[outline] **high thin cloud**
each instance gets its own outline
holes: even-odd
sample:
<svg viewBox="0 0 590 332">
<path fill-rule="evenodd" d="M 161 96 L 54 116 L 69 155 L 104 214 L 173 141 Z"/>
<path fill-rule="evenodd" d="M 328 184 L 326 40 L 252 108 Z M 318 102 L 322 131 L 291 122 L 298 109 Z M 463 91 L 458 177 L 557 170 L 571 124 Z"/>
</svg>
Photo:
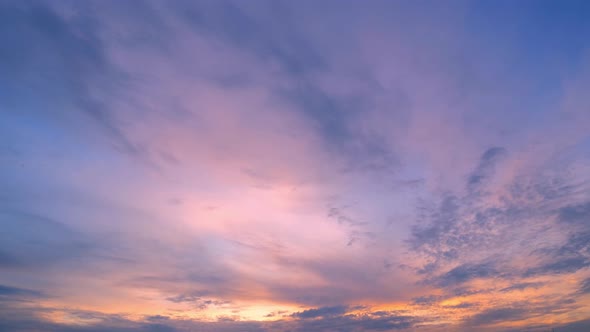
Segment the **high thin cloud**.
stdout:
<svg viewBox="0 0 590 332">
<path fill-rule="evenodd" d="M 447 331 L 588 330 L 590 306 L 590 102 L 586 90 L 590 83 L 589 3 L 583 1 L 510 3 L 350 1 L 297 2 L 281 1 L 154 1 L 63 1 L 0 1 L 0 311 L 0 330 L 15 331 Z"/>
</svg>

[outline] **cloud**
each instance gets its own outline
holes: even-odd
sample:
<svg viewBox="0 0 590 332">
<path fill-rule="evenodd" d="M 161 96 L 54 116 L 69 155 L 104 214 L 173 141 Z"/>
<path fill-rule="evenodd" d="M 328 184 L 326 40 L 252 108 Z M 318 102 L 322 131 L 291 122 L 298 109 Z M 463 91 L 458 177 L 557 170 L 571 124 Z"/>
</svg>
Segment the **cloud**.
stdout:
<svg viewBox="0 0 590 332">
<path fill-rule="evenodd" d="M 538 289 L 538 288 L 543 286 L 545 284 L 541 282 L 521 282 L 523 283 L 518 283 L 511 285 L 508 287 L 501 289 L 500 292 L 506 292 L 519 291 L 524 290 L 529 288 Z"/>
<path fill-rule="evenodd" d="M 430 305 L 434 304 L 438 302 L 442 299 L 442 296 L 430 295 L 426 296 L 422 296 L 412 299 L 412 303 L 419 305 Z"/>
<path fill-rule="evenodd" d="M 34 298 L 44 296 L 41 292 L 33 290 L 14 287 L 9 286 L 5 285 L 0 285 L 0 300 L 9 300 L 14 298 L 19 299 Z"/>
<path fill-rule="evenodd" d="M 0 70 L 6 74 L 0 84 L 5 92 L 2 99 L 3 108 L 11 112 L 32 112 L 41 118 L 50 119 L 59 119 L 68 124 L 90 122 L 85 128 L 90 129 L 95 127 L 121 151 L 135 154 L 137 149 L 126 137 L 104 101 L 94 97 L 103 90 L 114 91 L 121 81 L 105 54 L 104 45 L 91 22 L 93 17 L 87 17 L 86 21 L 67 21 L 51 6 L 38 2 L 30 2 L 17 5 L 4 3 L 0 12 L 3 32 L 0 36 L 0 43 L 10 45 L 0 55 Z M 35 113 L 41 105 L 36 101 L 43 99 L 43 112 Z"/>
<path fill-rule="evenodd" d="M 585 89 L 589 74 L 582 69 L 587 21 L 567 4 L 549 12 L 542 6 L 436 5 L 425 11 L 421 3 L 353 2 L 300 3 L 255 1 L 249 5 L 231 1 L 130 3 L 104 2 L 14 2 L 1 3 L 0 9 L 0 99 L 0 249 L 0 330 L 89 331 L 306 331 L 477 330 L 504 324 L 509 331 L 520 319 L 533 327 L 568 317 L 586 318 L 586 273 L 590 264 L 589 162 Z M 545 35 L 547 43 L 537 43 L 538 35 Z"/>
<path fill-rule="evenodd" d="M 506 154 L 505 149 L 489 149 L 484 152 L 479 163 L 468 178 L 465 192 L 444 192 L 430 202 L 424 202 L 420 217 L 414 225 L 412 236 L 407 243 L 417 254 L 417 261 L 422 262 L 415 270 L 422 275 L 421 284 L 438 288 L 438 295 L 415 298 L 414 304 L 435 308 L 445 301 L 468 303 L 472 295 L 486 296 L 501 293 L 521 292 L 526 299 L 536 298 L 527 290 L 544 288 L 541 293 L 551 292 L 551 281 L 538 281 L 539 276 L 557 278 L 561 275 L 571 275 L 588 267 L 588 257 L 585 224 L 578 221 L 584 218 L 585 204 L 573 203 L 578 200 L 578 179 L 556 174 L 549 178 L 543 176 L 548 170 L 515 176 L 504 190 L 495 180 L 502 177 L 504 163 L 498 164 L 500 158 L 509 164 L 511 156 Z M 465 321 L 467 325 L 484 326 L 504 322 L 524 320 L 575 307 L 571 302 L 577 295 L 564 295 L 555 301 L 561 304 L 543 307 L 531 304 L 523 305 L 516 300 L 500 301 L 507 307 L 502 309 L 499 303 Z M 528 252 L 529 260 L 516 259 L 506 252 L 523 252 Z M 461 309 L 458 305 L 447 305 L 448 308 Z M 546 238 L 550 241 L 536 241 L 535 238 Z M 471 309 L 486 307 L 482 304 Z M 569 294 L 575 294 L 576 290 L 571 289 Z M 486 289 L 483 283 L 490 284 Z"/>
<path fill-rule="evenodd" d="M 460 304 L 447 306 L 447 307 L 455 309 L 459 309 L 472 308 L 476 307 L 479 305 L 477 303 L 465 302 L 461 303 Z"/>
<path fill-rule="evenodd" d="M 176 319 L 166 316 L 146 317 L 140 321 L 130 320 L 118 315 L 107 315 L 95 312 L 71 311 L 61 311 L 60 313 L 78 319 L 84 319 L 85 323 L 76 325 L 53 323 L 40 318 L 36 314 L 44 313 L 44 309 L 35 309 L 4 316 L 0 315 L 3 319 L 0 327 L 13 331 L 24 331 L 28 329 L 42 329 L 46 331 L 70 331 L 74 332 L 91 331 L 127 331 L 131 332 L 140 331 L 222 331 L 226 332 L 245 331 L 259 332 L 280 331 L 307 331 L 312 330 L 321 332 L 336 331 L 379 331 L 404 330 L 424 322 L 410 316 L 392 312 L 382 312 L 377 315 L 344 315 L 344 311 L 325 308 L 316 309 L 323 311 L 324 316 L 298 317 L 294 320 L 290 319 L 265 322 L 257 322 L 226 320 L 222 320 L 215 322 L 204 322 L 196 320 Z"/>
<path fill-rule="evenodd" d="M 479 163 L 476 168 L 473 172 L 469 177 L 467 182 L 469 186 L 476 186 L 482 183 L 485 179 L 489 177 L 495 166 L 501 158 L 507 154 L 506 149 L 499 147 L 492 147 L 485 151 L 481 157 Z"/>
<path fill-rule="evenodd" d="M 536 267 L 530 269 L 525 272 L 525 276 L 528 277 L 536 275 L 553 274 L 563 274 L 572 273 L 577 271 L 590 265 L 590 261 L 586 258 L 582 257 L 572 257 L 570 258 L 559 258 L 552 262 Z"/>
<path fill-rule="evenodd" d="M 206 292 L 196 292 L 194 293 L 182 294 L 172 297 L 167 298 L 167 300 L 176 303 L 187 303 L 196 308 L 201 310 L 206 309 L 211 306 L 221 306 L 230 304 L 232 302 L 228 301 L 219 300 L 208 298 L 206 296 Z"/>
<path fill-rule="evenodd" d="M 527 313 L 526 309 L 520 308 L 496 308 L 492 309 L 489 309 L 477 314 L 470 318 L 469 323 L 475 325 L 488 325 L 496 323 L 503 322 L 516 321 L 524 319 Z"/>
<path fill-rule="evenodd" d="M 87 239 L 64 224 L 48 218 L 24 212 L 4 210 L 0 212 L 0 225 L 2 229 L 0 251 L 4 253 L 6 268 L 30 268 L 36 265 L 51 265 L 66 260 L 74 260 L 90 250 L 92 246 Z"/>
<path fill-rule="evenodd" d="M 347 312 L 348 307 L 344 306 L 334 306 L 332 307 L 325 307 L 314 309 L 310 309 L 300 312 L 295 313 L 291 316 L 299 318 L 304 319 L 323 317 L 328 317 L 341 315 Z"/>
<path fill-rule="evenodd" d="M 484 263 L 480 264 L 464 264 L 456 267 L 435 279 L 436 284 L 442 287 L 456 286 L 468 281 L 479 278 L 487 278 L 501 276 L 500 272 L 495 267 L 494 263 Z"/>
<path fill-rule="evenodd" d="M 408 316 L 398 315 L 393 314 L 377 318 L 361 317 L 357 318 L 349 316 L 341 316 L 333 317 L 317 320 L 307 320 L 298 326 L 297 331 L 307 331 L 311 330 L 318 331 L 332 331 L 336 330 L 343 331 L 381 331 L 402 330 L 410 328 L 419 322 Z"/>
<path fill-rule="evenodd" d="M 56 308 L 24 308 L 16 314 L 8 315 L 2 325 L 7 329 L 16 331 L 39 328 L 49 331 L 97 331 L 101 330 L 118 331 L 150 331 L 154 330 L 171 331 L 188 331 L 196 329 L 207 331 L 265 331 L 302 330 L 331 331 L 335 329 L 349 329 L 353 331 L 404 329 L 418 322 L 414 318 L 393 312 L 383 312 L 375 315 L 369 311 L 359 315 L 348 315 L 349 310 L 367 310 L 361 306 L 332 306 L 306 310 L 290 315 L 302 321 L 282 320 L 274 322 L 263 323 L 243 321 L 219 321 L 215 323 L 210 323 L 181 319 L 180 320 L 165 316 L 154 316 L 146 317 L 139 322 L 135 320 L 131 321 L 120 315 L 110 315 L 98 312 L 75 310 L 67 310 Z M 74 325 L 50 322 L 45 317 L 54 315 L 52 313 L 69 316 L 71 320 L 82 321 L 83 325 Z M 28 290 L 11 287 L 2 287 L 3 292 L 23 295 L 28 294 L 37 295 Z M 191 296 L 186 295 L 171 299 L 178 302 L 193 302 Z M 13 306 L 10 310 L 17 310 Z M 6 315 L 11 311 L 7 310 Z"/>
<path fill-rule="evenodd" d="M 564 207 L 559 210 L 559 220 L 565 223 L 579 224 L 583 224 L 587 223 L 590 218 L 590 202 L 583 204 L 568 206 Z"/>
<path fill-rule="evenodd" d="M 525 275 L 550 274 L 555 274 L 572 273 L 590 266 L 590 249 L 587 244 L 590 239 L 590 228 L 588 228 L 588 224 L 583 222 L 588 215 L 587 204 L 576 204 L 559 208 L 557 212 L 557 222 L 564 223 L 574 226 L 567 231 L 566 240 L 556 246 L 541 249 L 540 251 L 546 255 L 543 259 L 547 262 L 539 266 L 534 267 L 526 271 Z"/>
<path fill-rule="evenodd" d="M 590 278 L 586 278 L 588 279 L 583 280 L 580 284 L 579 292 L 583 294 L 585 294 L 590 293 Z"/>
<path fill-rule="evenodd" d="M 567 331 L 576 332 L 580 332 L 587 331 L 590 326 L 590 321 L 588 320 L 580 320 L 582 321 L 578 321 L 562 325 L 563 326 L 559 327 Z"/>
<path fill-rule="evenodd" d="M 432 212 L 427 210 L 427 216 L 429 223 L 425 225 L 421 223 L 413 226 L 412 237 L 409 242 L 412 247 L 419 250 L 423 250 L 426 254 L 435 256 L 435 261 L 438 259 L 453 259 L 456 254 L 453 249 L 447 249 L 444 242 L 446 237 L 456 226 L 459 209 L 458 201 L 456 197 L 452 195 L 444 195 L 441 199 L 440 206 L 436 207 Z"/>
<path fill-rule="evenodd" d="M 528 320 L 534 317 L 542 317 L 553 314 L 557 314 L 575 310 L 580 307 L 575 300 L 569 297 L 543 296 L 538 299 L 543 299 L 546 301 L 520 301 L 513 303 L 510 307 L 505 307 L 485 309 L 469 318 L 464 322 L 466 326 L 479 326 L 484 327 L 497 325 L 499 329 L 508 322 L 523 321 Z M 546 329 L 552 326 L 542 323 L 535 326 L 529 323 L 530 328 L 535 328 Z M 510 331 L 509 327 L 504 329 Z"/>
<path fill-rule="evenodd" d="M 220 4 L 204 3 L 199 6 L 185 6 L 177 9 L 183 10 L 183 16 L 188 22 L 207 34 L 212 35 L 255 54 L 267 61 L 278 61 L 287 72 L 296 75 L 309 71 L 323 69 L 325 62 L 308 40 L 301 35 L 293 21 L 293 17 L 284 4 L 275 4 L 267 8 L 269 16 L 257 17 L 249 15 L 247 10 L 241 8 L 238 4 L 230 2 L 224 2 Z M 271 25 L 273 20 L 279 20 L 283 23 L 278 30 L 270 31 L 264 27 Z"/>
</svg>

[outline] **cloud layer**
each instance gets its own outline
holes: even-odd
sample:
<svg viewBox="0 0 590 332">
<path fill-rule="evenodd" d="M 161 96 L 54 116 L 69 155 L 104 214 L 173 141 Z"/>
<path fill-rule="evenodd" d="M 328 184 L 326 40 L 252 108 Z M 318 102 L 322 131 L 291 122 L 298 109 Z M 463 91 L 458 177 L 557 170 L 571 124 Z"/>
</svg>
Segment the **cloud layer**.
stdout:
<svg viewBox="0 0 590 332">
<path fill-rule="evenodd" d="M 590 102 L 585 91 L 590 82 L 588 3 L 574 0 L 561 3 L 530 1 L 515 3 L 420 2 L 354 1 L 297 2 L 277 1 L 120 2 L 116 1 L 0 1 L 0 257 L 0 331 L 445 331 L 588 330 L 590 305 Z"/>
</svg>

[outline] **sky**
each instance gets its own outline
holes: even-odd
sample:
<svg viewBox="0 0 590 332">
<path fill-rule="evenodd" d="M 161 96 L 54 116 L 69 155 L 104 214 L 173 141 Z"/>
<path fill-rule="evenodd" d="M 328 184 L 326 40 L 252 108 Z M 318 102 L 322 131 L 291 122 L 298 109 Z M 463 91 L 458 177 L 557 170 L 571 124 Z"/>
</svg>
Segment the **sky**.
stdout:
<svg viewBox="0 0 590 332">
<path fill-rule="evenodd" d="M 91 1 L 0 1 L 0 331 L 240 332 L 491 331 L 590 331 L 590 27 L 590 2 L 582 0 L 462 1 L 449 0 L 193 1 Z"/>
</svg>

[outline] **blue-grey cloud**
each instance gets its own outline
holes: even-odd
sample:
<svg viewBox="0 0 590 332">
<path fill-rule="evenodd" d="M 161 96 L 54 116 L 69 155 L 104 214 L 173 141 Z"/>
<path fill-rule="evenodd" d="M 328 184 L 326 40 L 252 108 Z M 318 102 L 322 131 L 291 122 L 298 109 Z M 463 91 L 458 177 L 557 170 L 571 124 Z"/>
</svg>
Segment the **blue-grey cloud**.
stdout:
<svg viewBox="0 0 590 332">
<path fill-rule="evenodd" d="M 579 257 L 563 258 L 558 258 L 553 261 L 540 266 L 534 267 L 527 270 L 523 276 L 527 277 L 539 275 L 554 274 L 562 274 L 573 273 L 583 268 L 590 266 L 590 260 L 584 257 Z"/>
<path fill-rule="evenodd" d="M 176 303 L 186 303 L 199 310 L 203 310 L 209 307 L 226 305 L 232 303 L 229 301 L 217 300 L 205 298 L 208 292 L 204 291 L 198 291 L 200 292 L 185 293 L 170 297 L 169 296 L 166 300 Z"/>
<path fill-rule="evenodd" d="M 103 101 L 93 97 L 91 90 L 107 89 L 113 94 L 123 80 L 106 58 L 104 45 L 95 29 L 90 11 L 86 21 L 67 21 L 50 5 L 37 1 L 20 3 L 4 2 L 0 5 L 0 44 L 5 45 L 0 52 L 0 69 L 4 74 L 0 80 L 0 105 L 6 112 L 33 112 L 37 119 L 60 119 L 62 124 L 71 124 L 78 120 L 76 113 L 82 114 L 102 132 L 104 137 L 121 151 L 134 153 L 138 150 L 127 138 Z M 62 128 L 62 130 L 70 130 L 81 124 L 77 122 L 75 126 Z M 94 126 L 89 123 L 88 128 Z"/>
<path fill-rule="evenodd" d="M 444 193 L 436 200 L 425 204 L 413 229 L 412 235 L 407 243 L 419 256 L 426 259 L 426 263 L 416 269 L 423 276 L 420 283 L 440 288 L 443 294 L 413 299 L 416 305 L 435 306 L 445 299 L 455 296 L 466 296 L 477 293 L 495 294 L 542 287 L 546 283 L 518 280 L 539 276 L 555 276 L 575 273 L 590 266 L 590 252 L 588 247 L 590 230 L 585 222 L 588 213 L 586 203 L 579 203 L 578 193 L 583 192 L 584 182 L 564 176 L 544 177 L 542 172 L 516 176 L 508 186 L 511 190 L 498 201 L 491 204 L 485 198 L 490 188 L 490 181 L 496 172 L 501 172 L 503 165 L 498 161 L 509 158 L 504 148 L 493 148 L 485 151 L 467 180 L 465 193 Z M 575 301 L 575 293 L 573 298 L 552 307 L 538 308 L 532 311 L 518 305 L 514 308 L 493 308 L 474 317 L 469 321 L 476 325 L 490 325 L 506 320 L 519 320 L 542 314 L 543 310 L 550 312 L 571 307 L 569 300 Z M 510 266 L 511 257 L 493 249 L 519 242 L 522 249 L 537 258 L 519 266 Z M 527 245 L 526 238 L 514 238 L 515 231 L 531 237 L 542 237 L 542 234 L 554 232 L 560 234 L 559 240 L 548 246 L 543 243 L 532 242 Z M 509 283 L 508 287 L 470 290 L 467 282 L 483 278 Z M 444 268 L 448 265 L 455 266 L 451 270 Z"/>
<path fill-rule="evenodd" d="M 506 149 L 499 147 L 493 147 L 485 151 L 481 157 L 479 163 L 476 168 L 469 177 L 467 181 L 468 186 L 473 187 L 481 184 L 486 178 L 490 176 L 499 160 L 507 154 Z"/>
<path fill-rule="evenodd" d="M 571 206 L 562 207 L 564 208 L 559 209 L 559 220 L 565 223 L 580 224 L 582 225 L 590 223 L 590 202 Z"/>
<path fill-rule="evenodd" d="M 579 292 L 583 294 L 587 294 L 590 293 L 590 278 L 586 278 L 588 279 L 583 280 L 580 285 Z"/>
<path fill-rule="evenodd" d="M 324 69 L 327 65 L 325 60 L 299 31 L 293 20 L 292 14 L 285 8 L 285 4 L 277 3 L 270 4 L 268 15 L 254 17 L 250 15 L 236 3 L 228 1 L 221 2 L 203 2 L 197 5 L 179 6 L 177 9 L 184 18 L 198 29 L 255 54 L 267 61 L 278 61 L 287 72 L 293 75 L 301 75 L 311 71 Z M 273 30 L 267 29 L 279 20 L 282 24 Z"/>
<path fill-rule="evenodd" d="M 517 283 L 501 289 L 500 292 L 511 292 L 517 290 L 522 290 L 530 288 L 536 289 L 543 286 L 546 283 L 538 282 L 520 282 L 522 283 Z"/>
<path fill-rule="evenodd" d="M 478 304 L 477 303 L 469 302 L 463 302 L 456 305 L 445 306 L 448 308 L 458 309 L 473 308 L 478 306 Z"/>
<path fill-rule="evenodd" d="M 559 298 L 547 298 L 545 302 L 537 302 L 519 301 L 508 307 L 497 307 L 486 309 L 476 314 L 465 320 L 464 325 L 472 328 L 476 326 L 482 327 L 501 323 L 505 323 L 515 321 L 521 321 L 529 319 L 532 317 L 541 317 L 553 313 L 561 313 L 573 310 L 579 307 L 575 300 L 566 296 Z M 551 328 L 551 325 L 544 324 L 531 327 L 546 329 Z M 505 330 L 511 330 L 509 327 Z"/>
<path fill-rule="evenodd" d="M 454 268 L 433 280 L 435 284 L 442 287 L 446 287 L 459 285 L 465 282 L 480 278 L 485 278 L 501 276 L 501 272 L 496 268 L 494 263 L 488 262 L 489 263 L 473 264 L 464 264 Z"/>
<path fill-rule="evenodd" d="M 0 227 L 4 230 L 0 235 L 0 252 L 4 252 L 4 267 L 25 268 L 34 268 L 40 265 L 51 265 L 61 261 L 81 258 L 91 250 L 93 245 L 87 238 L 64 224 L 46 217 L 20 211 L 0 210 Z"/>
<path fill-rule="evenodd" d="M 305 319 L 309 318 L 328 317 L 341 315 L 347 312 L 348 308 L 347 306 L 334 306 L 330 307 L 324 307 L 315 309 L 311 309 L 305 310 L 301 312 L 294 313 L 293 316 L 294 317 Z"/>
<path fill-rule="evenodd" d="M 273 87 L 273 92 L 276 97 L 293 105 L 295 110 L 305 116 L 323 139 L 326 146 L 334 152 L 341 154 L 346 160 L 340 168 L 345 171 L 392 172 L 398 165 L 399 161 L 392 150 L 382 140 L 378 134 L 358 132 L 355 128 L 357 117 L 364 110 L 372 106 L 374 97 L 361 92 L 348 96 L 337 95 L 327 91 L 317 83 L 314 75 L 331 70 L 328 55 L 322 53 L 318 46 L 324 43 L 305 33 L 297 23 L 297 11 L 290 10 L 291 4 L 279 2 L 268 3 L 261 12 L 247 10 L 237 3 L 229 1 L 221 2 L 203 2 L 199 4 L 182 5 L 175 8 L 180 17 L 188 22 L 199 32 L 251 54 L 262 61 L 278 65 L 291 84 Z M 367 72 L 361 75 L 363 84 L 375 85 L 371 73 Z M 221 78 L 221 82 L 236 82 L 236 76 Z M 243 77 L 238 81 L 249 83 L 253 78 Z"/>
<path fill-rule="evenodd" d="M 585 222 L 590 216 L 590 212 L 588 203 L 563 206 L 557 210 L 557 222 L 571 226 L 564 229 L 567 234 L 566 241 L 560 245 L 546 248 L 539 248 L 539 251 L 543 257 L 544 263 L 538 266 L 528 269 L 525 274 L 527 276 L 535 275 L 572 273 L 590 266 L 590 248 L 587 243 L 590 243 L 590 224 Z"/>
<path fill-rule="evenodd" d="M 562 331 L 573 332 L 584 332 L 590 330 L 590 320 L 583 320 L 575 322 L 572 323 L 564 324 L 555 329 L 555 331 L 564 330 Z"/>
<path fill-rule="evenodd" d="M 452 195 L 445 195 L 441 200 L 440 205 L 433 211 L 427 211 L 426 220 L 426 224 L 421 223 L 413 227 L 412 237 L 408 242 L 414 250 L 422 250 L 429 255 L 436 255 L 445 258 L 453 258 L 456 254 L 452 247 L 448 250 L 441 247 L 445 245 L 446 238 L 453 230 L 456 226 L 458 217 L 459 207 L 457 198 Z"/>
<path fill-rule="evenodd" d="M 469 323 L 475 325 L 487 325 L 502 322 L 508 322 L 517 320 L 521 320 L 527 316 L 527 310 L 524 308 L 492 308 L 494 309 L 489 309 L 477 314 L 470 318 Z"/>
<path fill-rule="evenodd" d="M 34 290 L 15 287 L 4 285 L 0 285 L 0 301 L 5 300 L 18 299 L 37 298 L 43 296 L 42 292 Z"/>
<path fill-rule="evenodd" d="M 438 302 L 444 298 L 441 296 L 433 295 L 429 295 L 427 296 L 423 296 L 417 297 L 413 299 L 412 300 L 413 303 L 419 305 L 431 305 Z"/>
</svg>

